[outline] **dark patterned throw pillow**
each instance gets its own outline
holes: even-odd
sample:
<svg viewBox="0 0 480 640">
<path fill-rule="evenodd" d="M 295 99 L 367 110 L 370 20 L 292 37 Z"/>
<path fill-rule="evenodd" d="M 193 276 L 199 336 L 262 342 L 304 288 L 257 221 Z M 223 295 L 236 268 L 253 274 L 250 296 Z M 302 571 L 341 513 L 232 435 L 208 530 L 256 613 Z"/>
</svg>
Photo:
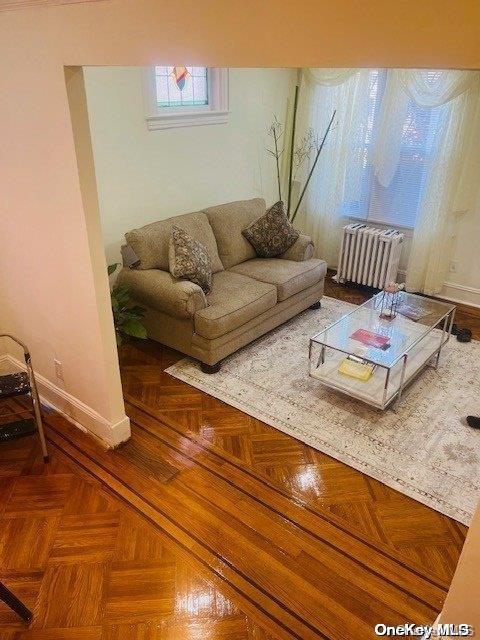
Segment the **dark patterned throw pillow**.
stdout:
<svg viewBox="0 0 480 640">
<path fill-rule="evenodd" d="M 186 279 L 200 286 L 207 295 L 210 292 L 212 283 L 212 266 L 210 257 L 204 245 L 197 241 L 181 228 L 173 225 L 169 249 L 169 265 L 170 273 L 176 278 Z"/>
<path fill-rule="evenodd" d="M 284 208 L 284 203 L 280 201 L 271 206 L 264 215 L 249 225 L 242 233 L 247 240 L 251 243 L 259 257 L 268 258 L 276 257 L 282 254 L 290 248 L 298 238 L 300 234 L 290 223 Z"/>
</svg>

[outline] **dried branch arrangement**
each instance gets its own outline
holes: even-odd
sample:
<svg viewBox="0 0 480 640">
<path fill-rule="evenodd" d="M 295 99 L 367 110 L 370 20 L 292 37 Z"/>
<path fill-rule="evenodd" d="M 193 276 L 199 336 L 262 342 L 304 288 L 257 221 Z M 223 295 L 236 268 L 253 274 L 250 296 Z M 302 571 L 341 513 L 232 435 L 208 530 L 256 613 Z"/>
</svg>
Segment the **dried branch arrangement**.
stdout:
<svg viewBox="0 0 480 640">
<path fill-rule="evenodd" d="M 295 87 L 295 92 L 292 127 L 292 132 L 289 151 L 289 168 L 287 202 L 287 214 L 291 222 L 295 219 L 319 158 L 332 127 L 336 114 L 335 109 L 321 141 L 312 128 L 307 129 L 298 142 L 295 141 L 299 86 Z M 273 138 L 273 148 L 266 151 L 275 158 L 277 175 L 279 200 L 282 200 L 280 160 L 285 150 L 284 128 L 275 115 L 273 121 L 267 133 Z M 308 174 L 296 205 L 292 211 L 292 185 L 297 176 L 299 171 L 305 164 L 310 166 Z"/>
<path fill-rule="evenodd" d="M 281 183 L 280 172 L 280 160 L 282 153 L 283 155 L 284 148 L 280 148 L 281 139 L 283 135 L 283 126 L 278 120 L 274 114 L 274 119 L 268 131 L 269 135 L 271 135 L 273 139 L 274 143 L 274 150 L 268 149 L 267 148 L 267 152 L 271 154 L 275 158 L 276 162 L 277 177 L 278 185 L 278 191 L 279 201 L 283 200 L 282 199 Z"/>
</svg>

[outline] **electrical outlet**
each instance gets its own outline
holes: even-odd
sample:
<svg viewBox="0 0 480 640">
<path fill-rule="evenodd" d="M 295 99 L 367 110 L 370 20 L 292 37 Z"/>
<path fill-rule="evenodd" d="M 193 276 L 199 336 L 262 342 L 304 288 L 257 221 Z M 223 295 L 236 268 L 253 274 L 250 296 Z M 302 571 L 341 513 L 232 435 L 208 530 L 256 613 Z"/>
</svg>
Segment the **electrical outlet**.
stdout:
<svg viewBox="0 0 480 640">
<path fill-rule="evenodd" d="M 457 273 L 458 269 L 458 260 L 453 260 L 451 261 L 450 262 L 449 271 L 452 273 Z"/>
<path fill-rule="evenodd" d="M 55 359 L 54 358 L 54 362 L 55 372 L 56 378 L 63 381 L 63 369 L 62 364 L 59 360 Z"/>
</svg>

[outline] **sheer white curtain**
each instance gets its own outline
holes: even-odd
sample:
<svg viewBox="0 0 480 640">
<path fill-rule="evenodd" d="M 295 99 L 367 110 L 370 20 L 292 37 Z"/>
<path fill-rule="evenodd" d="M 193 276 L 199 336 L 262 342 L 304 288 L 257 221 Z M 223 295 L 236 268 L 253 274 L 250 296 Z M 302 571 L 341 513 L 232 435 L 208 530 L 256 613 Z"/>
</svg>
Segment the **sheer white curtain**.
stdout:
<svg viewBox="0 0 480 640">
<path fill-rule="evenodd" d="M 429 144 L 432 151 L 416 222 L 407 276 L 407 287 L 411 290 L 434 294 L 439 292 L 445 279 L 451 242 L 459 215 L 472 215 L 477 211 L 480 181 L 480 72 L 445 70 L 388 70 L 375 139 L 371 141 L 368 161 L 373 165 L 376 177 L 382 186 L 388 187 L 398 166 L 409 100 L 413 100 L 422 107 L 439 108 L 437 129 Z M 304 227 L 315 239 L 321 255 L 331 264 L 336 264 L 341 225 L 346 221 L 339 216 L 339 202 L 356 198 L 365 150 L 365 128 L 369 115 L 369 97 L 368 70 L 315 70 L 304 72 L 301 91 L 303 95 L 300 113 L 301 126 L 310 125 L 322 133 L 333 110 L 337 107 L 337 123 L 310 186 L 304 209 Z"/>
<path fill-rule="evenodd" d="M 479 87 L 476 86 L 454 99 L 449 107 L 447 116 L 437 133 L 438 143 L 438 152 L 432 164 L 423 199 L 417 218 L 407 272 L 407 289 L 411 291 L 420 291 L 432 295 L 439 293 L 445 281 L 453 242 L 459 218 L 466 215 L 479 215 L 478 202 L 478 191 L 480 179 L 480 130 Z"/>
<path fill-rule="evenodd" d="M 338 245 L 343 221 L 338 214 L 340 203 L 350 196 L 354 197 L 360 186 L 363 161 L 362 155 L 369 108 L 369 70 L 326 70 L 317 69 L 306 71 L 302 77 L 298 115 L 299 133 L 311 126 L 322 138 L 333 112 L 336 108 L 336 119 L 319 160 L 306 194 L 304 207 L 299 218 L 302 228 L 314 238 L 317 254 L 325 258 L 328 264 L 335 264 L 337 259 Z"/>
<path fill-rule="evenodd" d="M 441 106 L 445 112 L 436 133 L 436 139 L 433 143 L 437 152 L 432 160 L 423 198 L 417 217 L 407 273 L 407 288 L 412 291 L 421 291 L 431 295 L 439 293 L 445 281 L 452 243 L 460 215 L 479 215 L 478 202 L 480 179 L 480 73 L 470 71 L 445 71 L 429 72 L 422 70 L 401 70 L 392 73 L 396 76 L 396 82 L 410 98 L 422 106 L 429 107 Z"/>
</svg>

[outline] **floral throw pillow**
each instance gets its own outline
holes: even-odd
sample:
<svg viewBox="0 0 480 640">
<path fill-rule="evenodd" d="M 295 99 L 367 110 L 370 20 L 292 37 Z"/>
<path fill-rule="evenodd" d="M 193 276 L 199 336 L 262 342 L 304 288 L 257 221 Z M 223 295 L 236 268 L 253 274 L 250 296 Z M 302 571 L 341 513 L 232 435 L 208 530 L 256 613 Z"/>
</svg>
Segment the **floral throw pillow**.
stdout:
<svg viewBox="0 0 480 640">
<path fill-rule="evenodd" d="M 176 278 L 186 279 L 200 286 L 206 294 L 210 293 L 212 284 L 212 266 L 210 257 L 204 245 L 194 239 L 186 232 L 177 226 L 173 226 L 169 249 L 169 265 L 170 273 Z"/>
<path fill-rule="evenodd" d="M 283 202 L 280 201 L 271 206 L 264 215 L 249 225 L 242 233 L 247 240 L 251 243 L 259 257 L 268 258 L 276 257 L 282 254 L 290 248 L 298 238 L 300 234 L 292 225 L 289 221 L 285 211 Z"/>
</svg>

